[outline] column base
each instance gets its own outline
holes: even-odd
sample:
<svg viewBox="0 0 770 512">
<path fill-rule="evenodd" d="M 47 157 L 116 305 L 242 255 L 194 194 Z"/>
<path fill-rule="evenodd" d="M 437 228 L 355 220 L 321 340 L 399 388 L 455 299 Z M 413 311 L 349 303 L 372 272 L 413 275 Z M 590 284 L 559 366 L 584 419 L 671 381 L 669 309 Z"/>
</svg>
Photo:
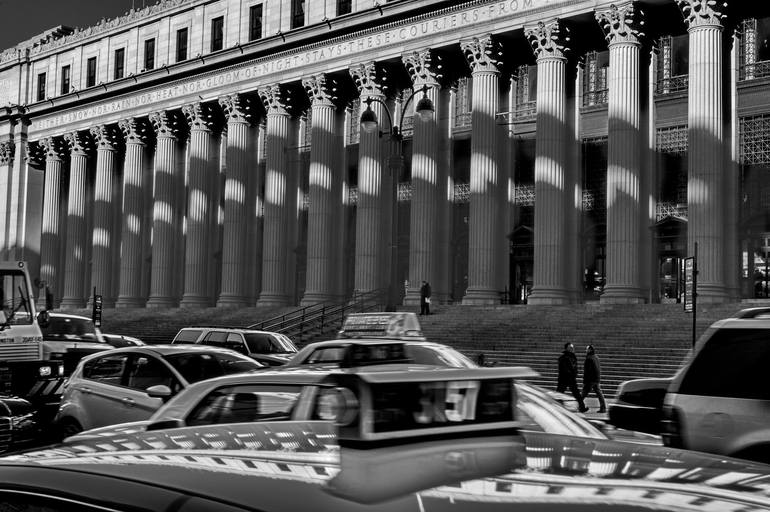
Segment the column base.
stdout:
<svg viewBox="0 0 770 512">
<path fill-rule="evenodd" d="M 291 304 L 288 296 L 280 294 L 262 294 L 259 298 L 256 303 L 257 307 L 281 307 L 290 306 Z"/>
<path fill-rule="evenodd" d="M 61 301 L 58 308 L 65 309 L 81 309 L 85 308 L 86 303 L 83 299 L 68 298 L 64 297 Z"/>
<path fill-rule="evenodd" d="M 491 305 L 500 303 L 500 294 L 495 290 L 483 288 L 469 288 L 462 300 L 462 305 Z"/>
<path fill-rule="evenodd" d="M 567 290 L 559 288 L 535 288 L 527 300 L 527 305 L 561 305 L 570 304 L 570 295 Z"/>
<path fill-rule="evenodd" d="M 248 307 L 248 300 L 243 297 L 235 295 L 226 295 L 222 294 L 219 298 L 216 304 L 216 307 L 229 307 L 233 308 Z"/>
<path fill-rule="evenodd" d="M 146 305 L 147 308 L 175 308 L 179 306 L 179 301 L 169 297 L 161 297 L 150 297 L 147 302 Z"/>
<path fill-rule="evenodd" d="M 190 295 L 186 295 L 182 297 L 180 304 L 180 308 L 205 308 L 210 307 L 211 303 L 210 299 L 205 296 Z"/>
<path fill-rule="evenodd" d="M 646 302 L 643 297 L 640 289 L 631 287 L 617 286 L 608 285 L 605 288 L 603 293 L 600 297 L 600 304 L 642 304 Z"/>
<path fill-rule="evenodd" d="M 706 303 L 711 304 L 719 304 L 728 302 L 729 299 L 726 288 L 723 286 L 711 284 L 704 284 L 698 283 L 697 292 L 697 303 L 700 304 Z"/>
<path fill-rule="evenodd" d="M 306 293 L 303 297 L 300 302 L 300 306 L 304 307 L 316 304 L 335 301 L 336 296 L 330 294 L 318 293 Z"/>
<path fill-rule="evenodd" d="M 137 308 L 141 308 L 145 307 L 146 301 L 142 299 L 133 297 L 118 297 L 115 307 L 119 309 Z"/>
</svg>

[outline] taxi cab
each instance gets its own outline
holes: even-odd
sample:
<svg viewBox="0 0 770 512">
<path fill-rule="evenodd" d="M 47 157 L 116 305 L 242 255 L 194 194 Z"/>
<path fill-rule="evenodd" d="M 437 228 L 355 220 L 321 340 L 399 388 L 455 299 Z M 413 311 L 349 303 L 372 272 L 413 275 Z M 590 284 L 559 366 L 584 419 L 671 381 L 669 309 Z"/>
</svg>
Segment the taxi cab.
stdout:
<svg viewBox="0 0 770 512">
<path fill-rule="evenodd" d="M 514 382 L 521 370 L 504 367 L 421 372 L 374 372 L 362 370 L 341 370 L 331 373 L 318 413 L 328 421 L 222 424 L 143 432 L 79 441 L 0 458 L 0 501 L 13 510 L 156 511 L 366 511 L 608 511 L 619 512 L 658 510 L 770 511 L 770 465 L 669 448 L 566 435 L 522 431 L 515 412 L 517 396 Z"/>
</svg>

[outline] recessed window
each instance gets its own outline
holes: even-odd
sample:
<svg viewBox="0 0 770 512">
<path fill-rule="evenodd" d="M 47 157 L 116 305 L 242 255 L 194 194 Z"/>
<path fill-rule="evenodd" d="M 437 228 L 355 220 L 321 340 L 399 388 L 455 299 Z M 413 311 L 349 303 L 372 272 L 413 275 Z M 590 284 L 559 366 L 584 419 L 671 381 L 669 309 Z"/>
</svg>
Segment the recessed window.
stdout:
<svg viewBox="0 0 770 512">
<path fill-rule="evenodd" d="M 96 85 L 97 67 L 97 57 L 92 57 L 87 59 L 86 74 L 86 87 L 92 87 Z"/>
<path fill-rule="evenodd" d="M 337 0 L 337 14 L 338 16 L 350 13 L 352 9 L 352 0 Z"/>
<path fill-rule="evenodd" d="M 300 27 L 304 25 L 305 11 L 305 0 L 292 0 L 292 6 L 291 27 L 292 29 Z"/>
<path fill-rule="evenodd" d="M 224 35 L 223 31 L 224 27 L 224 17 L 220 16 L 211 20 L 211 52 L 220 51 L 223 47 L 223 41 Z"/>
<path fill-rule="evenodd" d="M 63 95 L 69 93 L 70 91 L 71 82 L 70 78 L 71 66 L 67 65 L 61 68 L 61 86 L 60 93 Z"/>
<path fill-rule="evenodd" d="M 46 97 L 46 73 L 44 72 L 38 74 L 37 79 L 37 101 L 43 101 Z"/>
<path fill-rule="evenodd" d="M 188 28 L 183 28 L 176 31 L 176 62 L 181 62 L 187 59 L 188 37 Z"/>
<path fill-rule="evenodd" d="M 263 12 L 263 4 L 258 4 L 250 7 L 249 26 L 249 41 L 260 39 L 262 36 Z"/>
<path fill-rule="evenodd" d="M 155 65 L 155 38 L 145 40 L 144 47 L 144 70 L 150 70 L 154 69 Z"/>
<path fill-rule="evenodd" d="M 118 79 L 123 78 L 125 69 L 124 70 L 125 60 L 125 48 L 115 49 L 114 57 L 114 79 Z"/>
</svg>

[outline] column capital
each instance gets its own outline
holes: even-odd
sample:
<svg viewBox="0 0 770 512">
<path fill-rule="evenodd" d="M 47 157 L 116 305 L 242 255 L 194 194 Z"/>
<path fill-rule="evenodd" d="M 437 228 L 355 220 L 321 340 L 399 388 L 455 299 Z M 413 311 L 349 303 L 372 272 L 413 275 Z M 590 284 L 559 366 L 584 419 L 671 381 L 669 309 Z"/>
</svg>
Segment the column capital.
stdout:
<svg viewBox="0 0 770 512">
<path fill-rule="evenodd" d="M 182 107 L 182 112 L 186 118 L 189 126 L 191 130 L 206 131 L 210 131 L 214 129 L 215 125 L 215 121 L 214 112 L 210 105 L 202 102 L 196 102 Z"/>
<path fill-rule="evenodd" d="M 267 115 L 290 115 L 290 95 L 288 90 L 279 84 L 273 84 L 258 88 L 258 93 L 264 105 Z"/>
<path fill-rule="evenodd" d="M 0 142 L 0 165 L 9 165 L 13 162 L 15 150 L 15 143 L 11 140 L 8 140 Z"/>
<path fill-rule="evenodd" d="M 725 12 L 727 5 L 727 1 L 719 2 L 712 0 L 676 0 L 677 5 L 681 10 L 685 21 L 689 29 L 707 26 L 711 26 L 722 27 L 722 20 L 726 17 Z"/>
<path fill-rule="evenodd" d="M 414 85 L 421 85 L 425 84 L 432 85 L 438 85 L 440 80 L 443 76 L 440 72 L 442 67 L 441 62 L 441 57 L 435 52 L 430 49 L 415 51 L 402 55 L 402 61 L 408 72 Z"/>
<path fill-rule="evenodd" d="M 238 123 L 251 124 L 252 110 L 252 105 L 244 95 L 235 93 L 219 98 L 218 103 L 222 108 L 228 123 L 233 122 Z"/>
<path fill-rule="evenodd" d="M 636 8 L 633 2 L 629 2 L 622 4 L 611 4 L 608 8 L 597 10 L 595 14 L 596 19 L 604 32 L 607 41 L 610 45 L 618 43 L 638 43 L 640 38 L 645 35 L 641 30 L 644 24 L 644 14 L 642 10 Z"/>
<path fill-rule="evenodd" d="M 152 125 L 157 137 L 176 138 L 180 135 L 182 129 L 180 116 L 178 112 L 169 110 L 165 110 L 163 111 L 151 112 L 148 117 Z"/>
<path fill-rule="evenodd" d="M 119 121 L 119 127 L 123 133 L 127 144 L 139 144 L 144 145 L 147 143 L 148 131 L 145 119 L 133 117 L 126 120 Z"/>
<path fill-rule="evenodd" d="M 324 73 L 323 73 L 302 78 L 301 82 L 306 91 L 311 102 L 311 106 L 316 106 L 321 105 L 334 107 L 338 98 L 335 94 L 337 90 L 337 84 L 335 80 L 331 79 Z"/>
<path fill-rule="evenodd" d="M 529 41 L 538 60 L 548 58 L 557 58 L 561 59 L 565 58 L 569 49 L 566 45 L 570 42 L 569 31 L 558 19 L 554 19 L 547 22 L 540 21 L 535 25 L 524 28 L 525 35 Z"/>
<path fill-rule="evenodd" d="M 120 139 L 118 131 L 115 126 L 109 125 L 98 125 L 90 128 L 90 132 L 96 143 L 97 149 L 100 149 L 113 151 L 117 150 Z"/>
<path fill-rule="evenodd" d="M 466 56 L 472 72 L 499 72 L 499 69 L 502 65 L 502 49 L 498 40 L 488 34 L 483 36 L 462 40 L 460 42 L 461 49 Z"/>
<path fill-rule="evenodd" d="M 64 138 L 68 145 L 72 155 L 87 156 L 93 148 L 92 139 L 88 132 L 81 132 L 75 131 L 64 134 Z"/>
<path fill-rule="evenodd" d="M 39 141 L 45 155 L 47 161 L 62 161 L 66 156 L 64 141 L 59 137 L 47 137 Z"/>
<path fill-rule="evenodd" d="M 386 84 L 387 77 L 385 68 L 374 61 L 367 61 L 369 62 L 355 65 L 349 68 L 349 72 L 361 96 L 384 96 L 388 87 Z"/>
</svg>

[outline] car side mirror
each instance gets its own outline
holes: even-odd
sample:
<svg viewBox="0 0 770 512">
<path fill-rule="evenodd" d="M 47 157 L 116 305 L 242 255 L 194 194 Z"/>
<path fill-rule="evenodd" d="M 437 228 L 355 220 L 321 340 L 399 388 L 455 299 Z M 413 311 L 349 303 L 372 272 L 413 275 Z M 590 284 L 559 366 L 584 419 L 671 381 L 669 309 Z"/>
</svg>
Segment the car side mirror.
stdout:
<svg viewBox="0 0 770 512">
<path fill-rule="evenodd" d="M 39 312 L 37 316 L 37 320 L 39 327 L 43 328 L 47 328 L 49 326 L 50 322 L 50 315 L 48 311 L 44 310 Z"/>
<path fill-rule="evenodd" d="M 163 420 L 151 423 L 146 426 L 146 431 L 162 430 L 166 429 L 179 428 L 186 426 L 184 421 L 181 419 L 170 419 L 168 420 Z"/>
<path fill-rule="evenodd" d="M 169 399 L 172 394 L 171 390 L 167 385 L 153 385 L 146 389 L 146 393 L 153 398 L 159 398 L 165 401 Z"/>
</svg>

